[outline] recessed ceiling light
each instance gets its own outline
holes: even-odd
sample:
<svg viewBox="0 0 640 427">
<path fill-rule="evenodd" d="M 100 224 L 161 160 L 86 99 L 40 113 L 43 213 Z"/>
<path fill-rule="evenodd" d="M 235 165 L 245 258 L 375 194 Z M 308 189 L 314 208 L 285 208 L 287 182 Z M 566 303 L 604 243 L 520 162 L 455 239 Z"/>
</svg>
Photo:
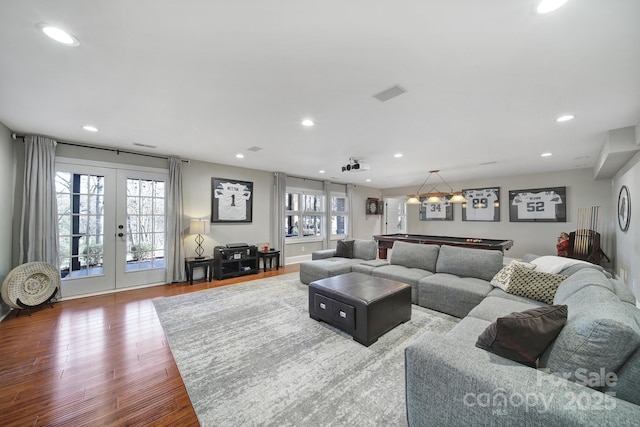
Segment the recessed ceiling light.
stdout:
<svg viewBox="0 0 640 427">
<path fill-rule="evenodd" d="M 371 179 L 367 179 L 364 181 L 368 182 L 371 182 Z"/>
<path fill-rule="evenodd" d="M 325 172 L 325 170 L 319 170 L 320 175 L 321 174 L 324 174 Z"/>
<path fill-rule="evenodd" d="M 38 23 L 36 26 L 46 35 L 52 39 L 67 46 L 71 46 L 75 47 L 80 45 L 79 41 L 76 37 L 69 33 L 59 28 L 46 24 L 42 23 Z"/>
<path fill-rule="evenodd" d="M 565 4 L 569 0 L 543 0 L 538 4 L 537 11 L 540 14 L 545 14 L 553 11 L 559 8 Z"/>
<path fill-rule="evenodd" d="M 89 132 L 97 132 L 98 130 L 99 129 L 94 126 L 90 125 L 86 125 L 82 126 L 83 129 Z"/>
<path fill-rule="evenodd" d="M 541 153 L 541 157 L 547 157 L 552 156 L 552 153 L 551 152 L 547 152 L 542 154 Z"/>
<path fill-rule="evenodd" d="M 403 154 L 401 153 L 398 153 L 394 154 L 394 156 L 395 158 L 399 158 L 403 157 Z"/>
<path fill-rule="evenodd" d="M 237 153 L 235 157 L 239 159 L 243 159 L 244 157 L 244 155 L 240 153 Z"/>
<path fill-rule="evenodd" d="M 306 119 L 301 122 L 303 126 L 309 127 L 314 125 L 315 124 L 313 120 L 309 119 Z"/>
<path fill-rule="evenodd" d="M 558 122 L 563 122 L 568 121 L 573 119 L 575 117 L 572 115 L 564 115 L 559 117 L 555 120 Z"/>
</svg>

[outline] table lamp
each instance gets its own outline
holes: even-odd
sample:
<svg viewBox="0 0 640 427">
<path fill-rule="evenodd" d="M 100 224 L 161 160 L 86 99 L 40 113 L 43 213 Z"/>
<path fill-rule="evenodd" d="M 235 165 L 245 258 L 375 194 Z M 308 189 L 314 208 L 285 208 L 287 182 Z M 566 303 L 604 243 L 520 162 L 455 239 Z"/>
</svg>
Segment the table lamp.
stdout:
<svg viewBox="0 0 640 427">
<path fill-rule="evenodd" d="M 206 220 L 198 219 L 192 219 L 190 224 L 189 233 L 192 234 L 196 234 L 195 241 L 197 245 L 195 251 L 196 255 L 195 259 L 202 259 L 205 257 L 203 256 L 204 250 L 202 244 L 204 240 L 202 236 L 206 230 Z"/>
</svg>

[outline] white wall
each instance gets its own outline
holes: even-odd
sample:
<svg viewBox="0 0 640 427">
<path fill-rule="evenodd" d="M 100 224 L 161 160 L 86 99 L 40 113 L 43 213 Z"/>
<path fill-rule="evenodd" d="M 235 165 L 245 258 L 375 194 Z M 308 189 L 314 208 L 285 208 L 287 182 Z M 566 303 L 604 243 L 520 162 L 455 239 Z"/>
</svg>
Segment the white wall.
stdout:
<svg viewBox="0 0 640 427">
<path fill-rule="evenodd" d="M 0 242 L 4 242 L 0 247 L 0 282 L 1 284 L 12 268 L 12 245 L 8 243 L 12 242 L 13 219 L 12 219 L 14 198 L 15 154 L 15 143 L 11 138 L 11 131 L 0 122 L 0 198 L 3 202 L 3 209 L 0 209 Z M 0 305 L 0 319 L 9 312 L 9 308 L 3 301 Z"/>
<path fill-rule="evenodd" d="M 209 234 L 202 236 L 206 239 L 203 244 L 205 255 L 212 255 L 214 246 L 240 242 L 251 244 L 269 241 L 273 211 L 272 206 L 274 177 L 272 172 L 262 171 L 192 160 L 190 163 L 183 165 L 183 196 L 185 235 L 185 250 L 187 256 L 194 256 L 195 242 L 195 236 L 188 234 L 190 219 L 211 219 L 211 181 L 212 177 L 253 182 L 253 214 L 251 223 L 211 223 Z"/>
<path fill-rule="evenodd" d="M 611 184 L 610 180 L 594 181 L 592 169 L 578 169 L 562 172 L 496 178 L 450 183 L 455 190 L 492 187 L 500 187 L 501 222 L 480 222 L 462 221 L 462 208 L 460 204 L 454 204 L 454 221 L 420 221 L 418 217 L 418 206 L 407 206 L 408 226 L 407 233 L 494 239 L 512 239 L 515 245 L 504 254 L 508 257 L 519 258 L 526 253 L 545 254 L 556 254 L 555 242 L 557 237 L 561 231 L 571 232 L 576 230 L 578 208 L 583 207 L 600 206 L 598 231 L 601 235 L 601 245 L 606 254 L 613 259 L 615 252 L 611 199 Z M 567 223 L 543 223 L 509 222 L 508 192 L 512 190 L 551 187 L 566 186 L 567 196 Z M 383 190 L 384 197 L 390 197 L 415 193 L 416 187 L 405 187 L 401 188 Z M 446 171 L 441 173 L 446 180 Z"/>
<path fill-rule="evenodd" d="M 617 217 L 614 218 L 615 230 L 615 243 L 617 256 L 615 260 L 615 272 L 620 280 L 629 285 L 638 299 L 640 299 L 640 153 L 634 156 L 622 169 L 614 178 L 611 194 L 611 204 L 617 208 L 617 201 L 619 192 L 622 185 L 626 185 L 630 193 L 631 209 L 631 217 L 629 226 L 626 232 L 622 232 L 619 227 L 617 221 Z"/>
</svg>

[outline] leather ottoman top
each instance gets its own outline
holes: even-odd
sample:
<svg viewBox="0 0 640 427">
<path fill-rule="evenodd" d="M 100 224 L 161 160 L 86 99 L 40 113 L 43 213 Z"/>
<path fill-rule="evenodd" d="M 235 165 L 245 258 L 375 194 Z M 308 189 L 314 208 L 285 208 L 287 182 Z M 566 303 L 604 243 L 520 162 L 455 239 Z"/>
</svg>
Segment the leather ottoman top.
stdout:
<svg viewBox="0 0 640 427">
<path fill-rule="evenodd" d="M 327 291 L 335 295 L 356 299 L 368 304 L 377 300 L 382 299 L 405 288 L 410 288 L 410 285 L 382 278 L 370 276 L 366 274 L 354 272 L 348 273 L 319 280 L 311 282 L 309 286 Z"/>
</svg>

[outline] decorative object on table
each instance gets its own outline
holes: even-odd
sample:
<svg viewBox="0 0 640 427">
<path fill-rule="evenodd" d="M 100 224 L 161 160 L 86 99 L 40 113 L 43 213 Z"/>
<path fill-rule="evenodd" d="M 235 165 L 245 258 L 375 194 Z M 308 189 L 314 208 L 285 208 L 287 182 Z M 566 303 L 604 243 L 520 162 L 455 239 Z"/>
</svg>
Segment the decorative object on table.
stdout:
<svg viewBox="0 0 640 427">
<path fill-rule="evenodd" d="M 500 187 L 488 187 L 490 188 L 470 189 L 463 189 L 462 194 L 466 201 L 462 206 L 462 221 L 487 221 L 500 222 Z"/>
<path fill-rule="evenodd" d="M 267 245 L 258 250 L 258 259 L 259 257 L 258 266 L 259 269 L 260 260 L 262 260 L 263 266 L 263 271 L 266 272 L 267 270 L 267 260 L 269 263 L 269 268 L 273 268 L 273 262 L 275 259 L 275 265 L 276 271 L 280 266 L 280 251 L 275 249 L 271 248 Z M 260 248 L 260 246 L 257 247 Z"/>
<path fill-rule="evenodd" d="M 621 231 L 626 232 L 630 224 L 631 212 L 631 203 L 630 198 L 629 191 L 626 185 L 623 185 L 620 190 L 618 198 L 618 210 L 617 208 L 618 223 Z"/>
<path fill-rule="evenodd" d="M 566 187 L 550 187 L 546 188 L 515 190 L 509 191 L 509 209 L 511 222 L 566 222 Z"/>
<path fill-rule="evenodd" d="M 196 235 L 195 240 L 197 245 L 195 251 L 196 255 L 195 259 L 202 259 L 205 257 L 203 256 L 204 250 L 202 244 L 204 240 L 202 234 L 206 234 L 206 229 L 207 221 L 200 219 L 192 219 L 190 224 L 189 233 Z"/>
<path fill-rule="evenodd" d="M 0 293 L 6 304 L 13 308 L 20 309 L 27 309 L 45 304 L 51 304 L 60 286 L 60 273 L 54 265 L 44 262 L 36 261 L 19 265 L 9 272 L 2 285 Z"/>
<path fill-rule="evenodd" d="M 569 234 L 565 232 L 561 232 L 556 242 L 557 256 L 563 257 L 567 257 L 568 255 L 569 239 Z"/>
<path fill-rule="evenodd" d="M 369 215 L 381 215 L 383 212 L 383 201 L 380 200 L 376 198 L 367 198 L 366 203 L 366 214 Z"/>
<path fill-rule="evenodd" d="M 252 222 L 252 217 L 253 183 L 244 181 L 222 178 L 212 178 L 212 195 L 211 199 L 212 203 L 211 218 L 211 222 L 218 223 L 247 222 Z"/>
<path fill-rule="evenodd" d="M 438 170 L 430 170 L 428 175 L 422 184 L 418 189 L 415 194 L 408 195 L 407 204 L 421 204 L 420 198 L 426 198 L 428 203 L 438 203 L 442 202 L 441 197 L 447 197 L 449 203 L 465 203 L 466 201 L 461 192 L 456 192 L 440 175 Z M 448 192 L 443 192 L 439 191 L 436 184 L 431 187 L 429 191 L 425 193 L 421 193 L 421 191 L 433 175 L 437 176 L 443 184 L 447 186 L 449 190 Z"/>
<path fill-rule="evenodd" d="M 436 220 L 445 221 L 453 221 L 453 205 L 449 202 L 450 196 L 443 196 L 438 198 L 441 201 L 434 203 L 428 202 L 428 198 L 420 197 L 419 220 L 424 221 Z"/>
<path fill-rule="evenodd" d="M 596 232 L 598 228 L 599 206 L 594 206 L 589 208 L 579 208 L 578 213 L 577 228 L 575 232 L 569 233 L 569 244 L 567 248 L 567 257 L 586 261 L 599 265 L 603 257 L 608 262 L 611 262 L 600 246 L 600 233 Z"/>
</svg>

